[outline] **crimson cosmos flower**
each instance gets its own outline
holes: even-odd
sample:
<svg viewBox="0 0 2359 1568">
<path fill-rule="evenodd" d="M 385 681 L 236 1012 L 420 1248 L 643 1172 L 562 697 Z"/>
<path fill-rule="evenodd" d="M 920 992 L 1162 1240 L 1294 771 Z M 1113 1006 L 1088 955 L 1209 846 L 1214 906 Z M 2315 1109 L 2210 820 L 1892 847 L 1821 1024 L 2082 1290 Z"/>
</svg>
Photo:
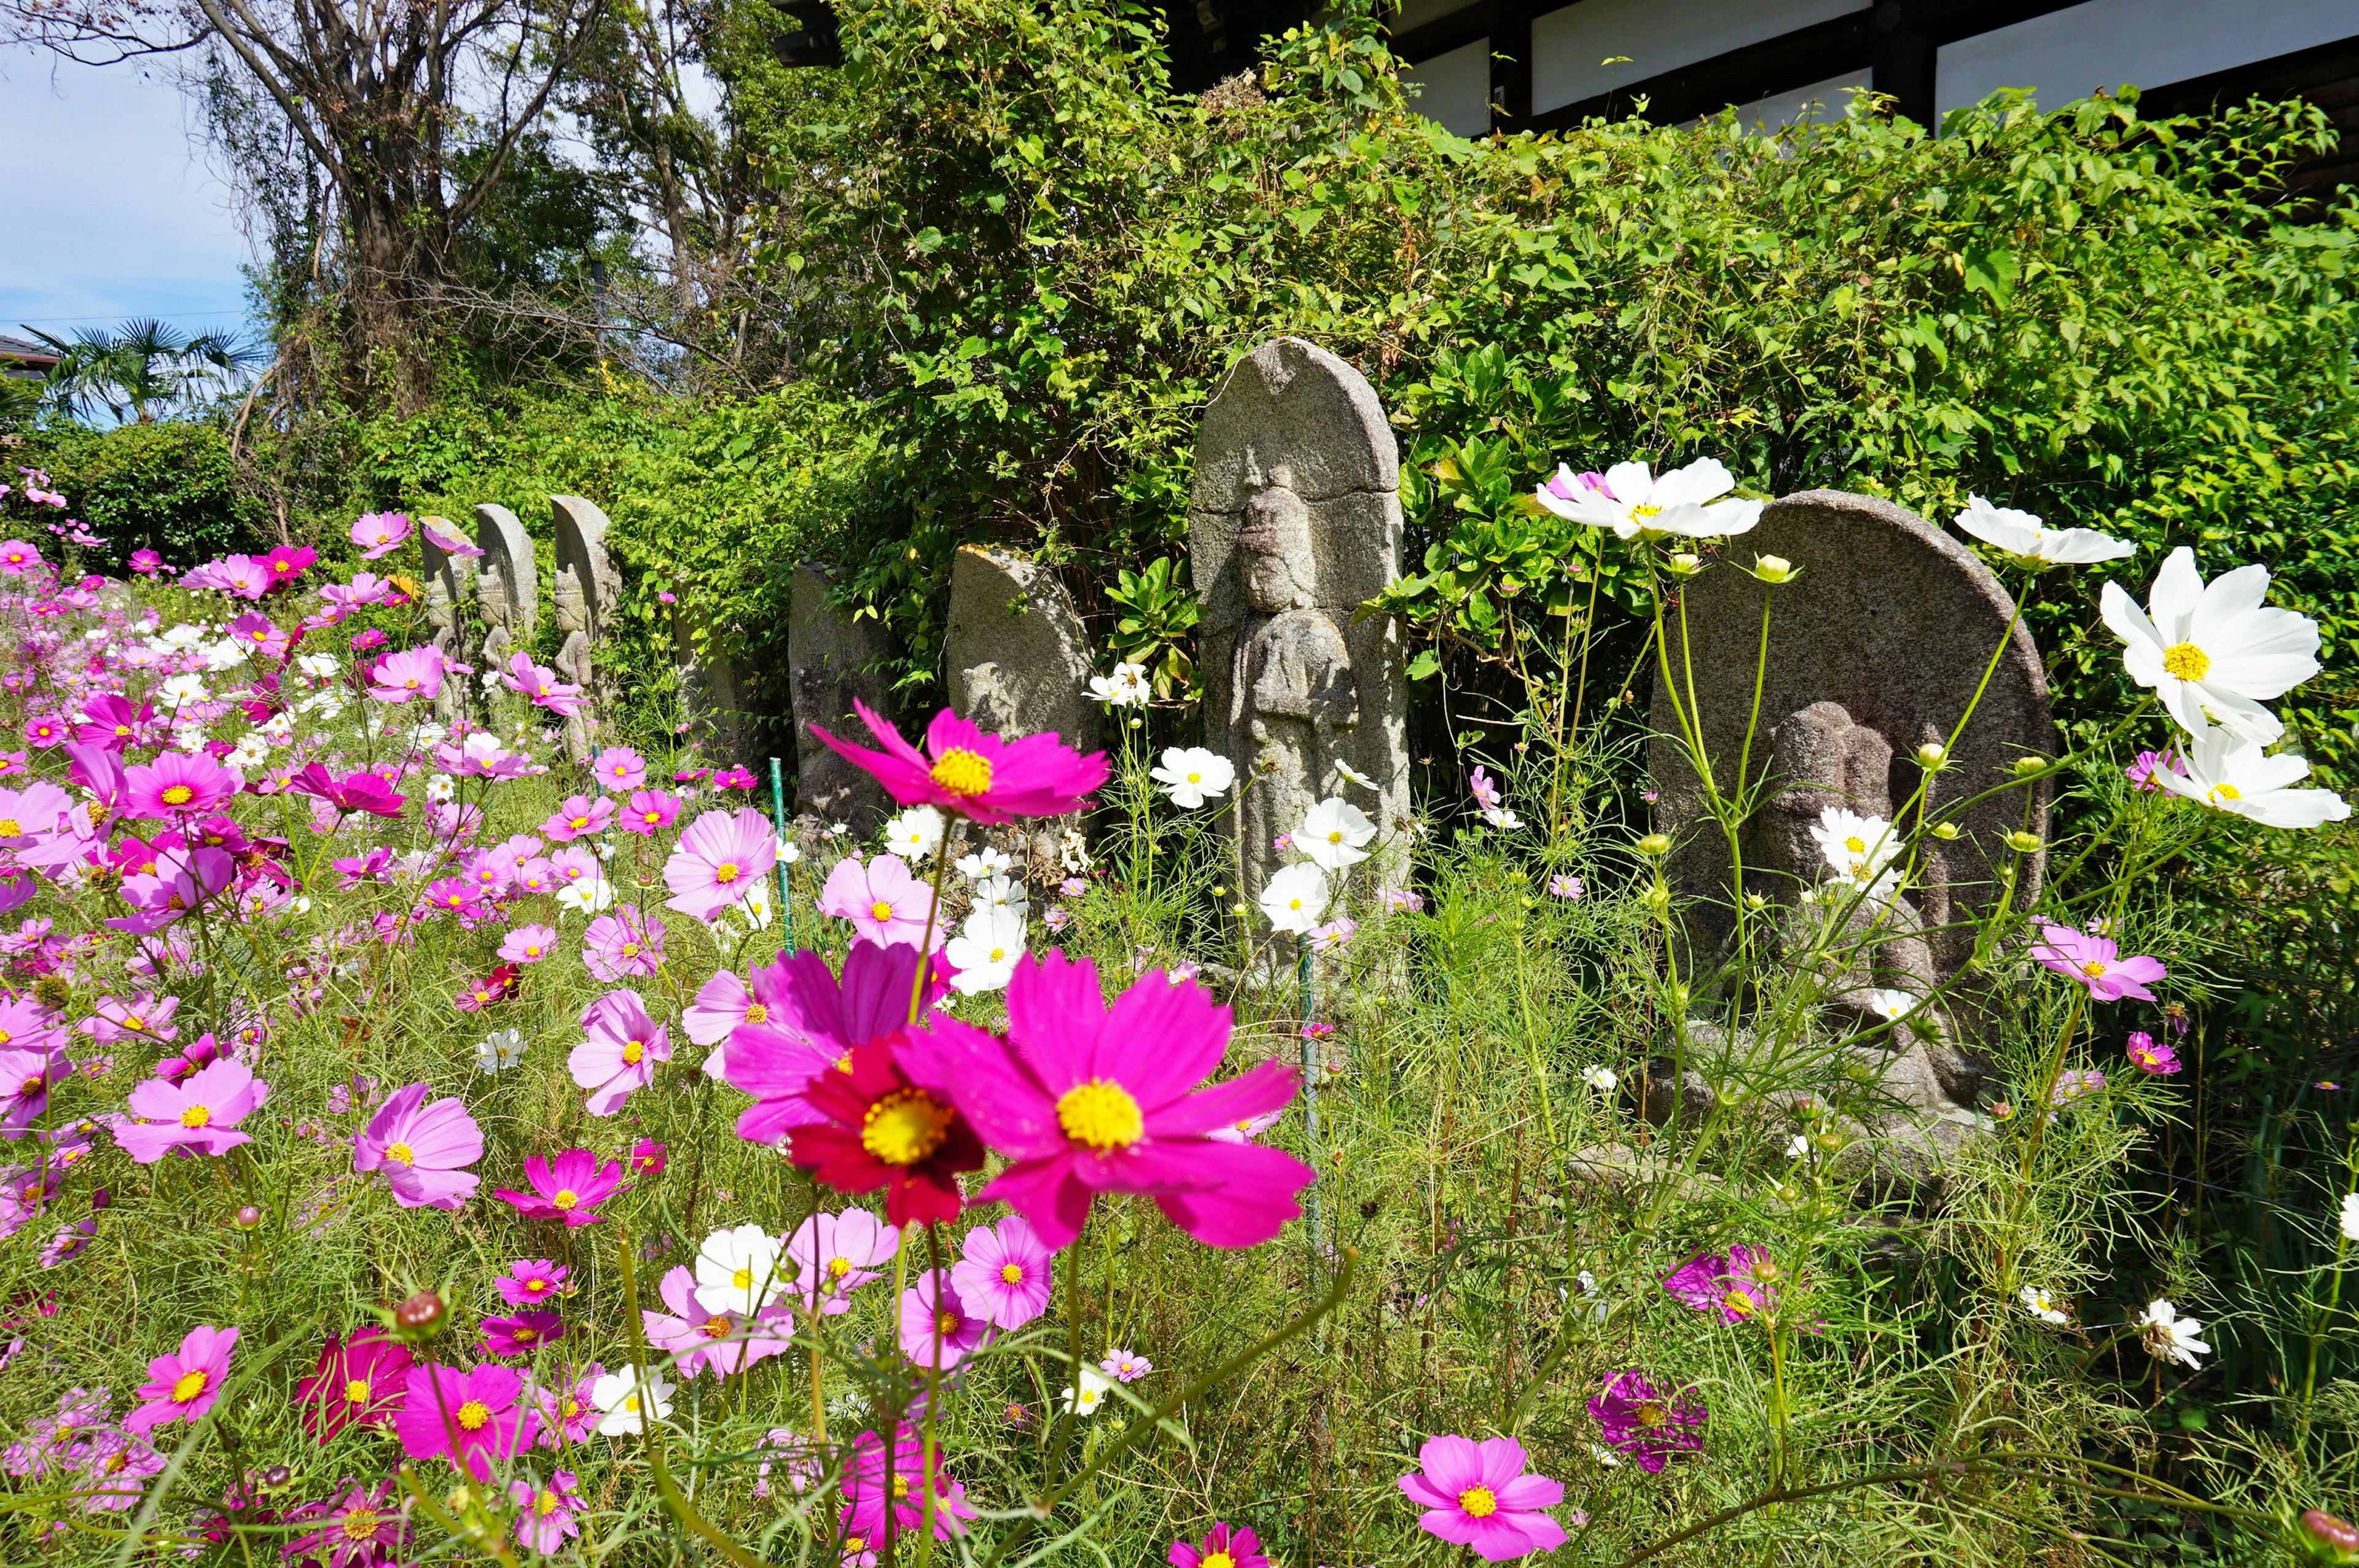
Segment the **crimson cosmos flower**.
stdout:
<svg viewBox="0 0 2359 1568">
<path fill-rule="evenodd" d="M 1060 816 L 1074 811 L 1108 778 L 1109 767 L 1103 751 L 1084 756 L 1051 733 L 1025 736 L 1011 741 L 990 736 L 945 707 L 928 726 L 926 752 L 909 744 L 888 721 L 854 698 L 853 708 L 885 749 L 874 751 L 841 741 L 815 723 L 810 731 L 838 753 L 875 776 L 888 794 L 904 806 L 929 805 L 986 825 L 1002 825 L 1020 816 Z"/>
<path fill-rule="evenodd" d="M 847 1194 L 886 1188 L 887 1219 L 896 1227 L 952 1220 L 960 1211 L 962 1195 L 956 1174 L 982 1168 L 983 1144 L 938 1085 L 919 1085 L 902 1067 L 896 1046 L 912 1037 L 903 1033 L 875 1038 L 852 1045 L 849 1071 L 823 1070 L 802 1090 L 802 1098 L 823 1120 L 794 1129 L 790 1144 L 792 1163 L 813 1172 L 819 1180 Z"/>
<path fill-rule="evenodd" d="M 298 1401 L 306 1427 L 323 1444 L 354 1422 L 389 1432 L 402 1400 L 406 1377 L 413 1360 L 410 1349 L 373 1327 L 364 1327 L 345 1336 L 332 1336 L 323 1346 L 313 1373 L 298 1384 Z"/>
</svg>

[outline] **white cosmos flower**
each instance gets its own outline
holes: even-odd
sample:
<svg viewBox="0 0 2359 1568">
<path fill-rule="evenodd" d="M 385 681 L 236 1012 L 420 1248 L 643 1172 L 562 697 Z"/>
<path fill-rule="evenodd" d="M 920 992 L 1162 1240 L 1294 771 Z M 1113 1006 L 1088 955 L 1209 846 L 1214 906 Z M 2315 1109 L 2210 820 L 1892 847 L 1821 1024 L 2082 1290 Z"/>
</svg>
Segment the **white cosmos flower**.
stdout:
<svg viewBox="0 0 2359 1568">
<path fill-rule="evenodd" d="M 1344 780 L 1373 791 L 1379 789 L 1375 781 L 1344 762 L 1338 761 L 1335 764 L 1337 772 Z"/>
<path fill-rule="evenodd" d="M 2310 773 L 2307 759 L 2287 752 L 2265 753 L 2260 743 L 2238 737 L 2223 727 L 2208 729 L 2194 735 L 2185 748 L 2180 769 L 2156 767 L 2151 776 L 2160 787 L 2209 806 L 2278 828 L 2310 829 L 2351 816 L 2349 805 L 2332 790 L 2288 788 Z"/>
<path fill-rule="evenodd" d="M 1797 1134 L 1790 1136 L 1785 1149 L 1786 1157 L 1790 1160 L 1798 1161 L 1806 1159 L 1810 1156 L 1812 1147 L 1809 1140 L 1803 1135 Z"/>
<path fill-rule="evenodd" d="M 958 935 L 949 940 L 943 955 L 959 970 L 951 982 L 960 993 L 970 994 L 1003 989 L 1011 979 L 1014 964 L 1024 954 L 1025 917 L 1020 909 L 978 906 L 968 915 Z"/>
<path fill-rule="evenodd" d="M 604 877 L 587 876 L 567 882 L 556 890 L 554 897 L 561 908 L 582 913 L 593 913 L 604 910 L 614 903 L 615 895 L 612 882 Z"/>
<path fill-rule="evenodd" d="M 1212 797 L 1224 794 L 1234 781 L 1234 769 L 1229 759 L 1202 747 L 1166 749 L 1159 767 L 1150 770 L 1150 776 L 1159 783 L 1173 804 L 1183 809 L 1194 809 Z"/>
<path fill-rule="evenodd" d="M 525 1051 L 526 1043 L 518 1029 L 510 1028 L 492 1032 L 476 1044 L 475 1053 L 478 1068 L 486 1073 L 496 1073 L 517 1063 Z"/>
<path fill-rule="evenodd" d="M 769 878 L 764 877 L 751 881 L 744 896 L 717 914 L 715 919 L 733 914 L 749 934 L 769 928 L 775 914 L 771 895 L 772 885 Z"/>
<path fill-rule="evenodd" d="M 933 853 L 941 842 L 946 824 L 941 812 L 929 806 L 918 806 L 904 811 L 887 822 L 885 828 L 885 840 L 891 853 L 913 863 Z"/>
<path fill-rule="evenodd" d="M 1622 1466 L 1625 1461 L 1612 1450 L 1593 1443 L 1585 1444 L 1594 1459 L 1606 1467 L 1617 1468 Z"/>
<path fill-rule="evenodd" d="M 183 673 L 168 677 L 159 687 L 160 695 L 175 705 L 205 701 L 211 695 L 209 687 L 201 676 Z"/>
<path fill-rule="evenodd" d="M 2155 689 L 2167 710 L 2191 737 L 2216 723 L 2250 741 L 2267 744 L 2283 734 L 2282 722 L 2261 706 L 2319 672 L 2317 624 L 2297 612 L 2265 606 L 2269 572 L 2259 564 L 2235 568 L 2206 585 L 2197 572 L 2190 547 L 2174 549 L 2154 579 L 2147 609 L 2143 611 L 2117 584 L 2108 580 L 2101 593 L 2102 618 L 2125 643 L 2125 666 L 2136 684 Z"/>
<path fill-rule="evenodd" d="M 1836 872 L 1855 884 L 1865 886 L 1875 883 L 1900 850 L 1900 843 L 1890 824 L 1879 816 L 1863 816 L 1840 806 L 1822 809 L 1820 822 L 1810 829 L 1827 864 Z"/>
<path fill-rule="evenodd" d="M 1503 806 L 1490 806 L 1484 809 L 1483 814 L 1487 823 L 1495 828 L 1503 831 L 1512 831 L 1523 826 L 1521 819 L 1512 809 Z"/>
<path fill-rule="evenodd" d="M 2359 1241 L 2359 1192 L 2343 1196 L 2341 1205 L 2339 1219 L 2341 1233 L 2346 1239 Z"/>
<path fill-rule="evenodd" d="M 1919 998 L 1906 990 L 1879 989 L 1870 990 L 1867 998 L 1869 1008 L 1881 1018 L 1897 1022 L 1916 1010 L 1920 1004 Z"/>
<path fill-rule="evenodd" d="M 591 1392 L 592 1403 L 603 1413 L 595 1430 L 604 1435 L 634 1435 L 642 1433 L 647 1410 L 659 1421 L 669 1418 L 673 1409 L 669 1399 L 675 1389 L 658 1372 L 643 1387 L 639 1384 L 636 1367 L 626 1365 L 615 1372 L 601 1376 L 593 1381 Z"/>
<path fill-rule="evenodd" d="M 2198 1320 L 2179 1317 L 2172 1303 L 2166 1298 L 2156 1298 L 2133 1323 L 2139 1328 L 2142 1346 L 2157 1358 L 2175 1359 L 2192 1368 L 2200 1368 L 2199 1356 L 2211 1354 L 2212 1347 L 2197 1337 L 2202 1327 Z"/>
<path fill-rule="evenodd" d="M 1144 665 L 1136 663 L 1118 663 L 1109 676 L 1092 676 L 1089 685 L 1093 699 L 1116 707 L 1145 706 L 1148 701 L 1149 692 Z"/>
<path fill-rule="evenodd" d="M 749 1224 L 716 1230 L 704 1239 L 694 1264 L 698 1297 L 709 1306 L 751 1315 L 767 1304 L 787 1281 L 780 1270 L 780 1242 L 758 1224 Z"/>
<path fill-rule="evenodd" d="M 979 910 L 1010 911 L 1020 919 L 1028 909 L 1028 891 L 1021 881 L 1004 875 L 990 875 L 978 881 L 973 891 L 973 909 Z"/>
<path fill-rule="evenodd" d="M 250 649 L 246 644 L 234 639 L 224 639 L 205 646 L 201 653 L 208 670 L 218 673 L 235 668 L 248 659 Z"/>
<path fill-rule="evenodd" d="M 1968 505 L 1952 520 L 1961 530 L 2007 556 L 2017 564 L 2036 571 L 2058 566 L 2091 564 L 2126 557 L 2136 553 L 2136 546 L 2092 529 L 2048 529 L 2038 516 L 2019 510 L 1994 506 L 1979 495 L 1970 495 Z"/>
<path fill-rule="evenodd" d="M 1366 858 L 1365 845 L 1376 836 L 1375 825 L 1357 807 L 1337 797 L 1328 797 L 1310 807 L 1299 828 L 1291 835 L 1293 845 L 1324 871 L 1339 871 Z"/>
<path fill-rule="evenodd" d="M 2068 1315 L 2057 1306 L 2054 1299 L 2049 1292 L 2036 1286 L 2025 1285 L 2019 1292 L 2020 1300 L 2027 1310 L 2040 1320 L 2058 1325 L 2068 1323 Z"/>
<path fill-rule="evenodd" d="M 1757 523 L 1763 502 L 1722 499 L 1734 485 L 1734 479 L 1719 460 L 1707 458 L 1656 477 L 1643 460 L 1616 464 L 1605 472 L 1603 491 L 1560 464 L 1557 475 L 1536 490 L 1534 502 L 1560 517 L 1594 526 L 1609 527 L 1622 539 L 1676 536 L 1693 538 L 1730 536 L 1749 532 Z"/>
<path fill-rule="evenodd" d="M 302 673 L 314 678 L 325 679 L 336 676 L 341 671 L 340 660 L 332 655 L 318 654 L 307 654 L 299 656 L 296 662 Z"/>
<path fill-rule="evenodd" d="M 1305 934 L 1320 923 L 1331 895 L 1325 874 L 1316 864 L 1299 863 L 1284 868 L 1270 877 L 1260 894 L 1259 906 L 1277 932 Z"/>
<path fill-rule="evenodd" d="M 1009 856 L 1000 849 L 985 847 L 963 856 L 954 862 L 955 869 L 969 880 L 976 881 L 1001 875 L 1008 871 L 1012 863 Z"/>
<path fill-rule="evenodd" d="M 1582 1069 L 1581 1076 L 1583 1082 L 1592 1088 L 1603 1092 L 1610 1092 L 1617 1087 L 1618 1081 L 1617 1076 L 1612 1069 L 1602 1065 L 1593 1065 Z"/>
<path fill-rule="evenodd" d="M 1067 1412 L 1086 1417 L 1095 1412 L 1114 1386 L 1113 1380 L 1094 1367 L 1084 1364 L 1079 1369 L 1079 1393 L 1072 1385 L 1060 1389 L 1059 1397 Z"/>
</svg>

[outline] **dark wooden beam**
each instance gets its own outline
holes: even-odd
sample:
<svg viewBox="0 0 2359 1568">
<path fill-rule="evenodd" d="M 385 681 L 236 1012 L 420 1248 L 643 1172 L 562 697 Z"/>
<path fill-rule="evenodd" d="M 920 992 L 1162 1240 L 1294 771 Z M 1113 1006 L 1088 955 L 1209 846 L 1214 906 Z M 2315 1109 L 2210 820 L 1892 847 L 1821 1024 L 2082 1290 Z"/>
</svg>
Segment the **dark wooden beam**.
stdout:
<svg viewBox="0 0 2359 1568">
<path fill-rule="evenodd" d="M 2140 95 L 2139 113 L 2146 118 L 2202 114 L 2259 98 L 2267 101 L 2304 98 L 2326 113 L 2340 133 L 2340 145 L 2334 149 L 2301 160 L 2286 175 L 2286 192 L 2292 198 L 2328 200 L 2339 186 L 2359 182 L 2359 35 L 2345 39 L 2147 90 Z"/>
<path fill-rule="evenodd" d="M 1393 54 L 1411 64 L 1419 64 L 1453 51 L 1485 37 L 1491 23 L 1491 7 L 1486 0 L 1471 0 L 1465 7 L 1425 24 L 1393 35 L 1390 45 Z"/>
<path fill-rule="evenodd" d="M 1491 120 L 1494 130 L 1509 135 L 1527 127 L 1532 114 L 1532 20 L 1536 6 L 1532 0 L 1487 0 Z"/>
</svg>

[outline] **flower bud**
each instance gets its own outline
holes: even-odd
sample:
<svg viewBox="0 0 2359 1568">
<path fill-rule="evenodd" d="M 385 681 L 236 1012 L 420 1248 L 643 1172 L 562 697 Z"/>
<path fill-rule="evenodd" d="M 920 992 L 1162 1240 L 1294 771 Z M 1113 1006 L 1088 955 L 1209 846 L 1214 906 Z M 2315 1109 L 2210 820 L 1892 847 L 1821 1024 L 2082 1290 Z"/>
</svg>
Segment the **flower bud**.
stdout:
<svg viewBox="0 0 2359 1568">
<path fill-rule="evenodd" d="M 1701 569 L 1701 561 L 1699 556 L 1692 553 L 1682 552 L 1670 555 L 1668 558 L 1668 568 L 1672 575 L 1682 578 L 1692 576 Z"/>
<path fill-rule="evenodd" d="M 2316 1508 L 2301 1512 L 2299 1521 L 2303 1544 L 2316 1561 L 2332 1564 L 2359 1563 L 2359 1530 L 2337 1517 Z"/>
<path fill-rule="evenodd" d="M 2045 772 L 2050 765 L 2046 760 L 2034 755 L 2026 755 L 2017 759 L 2013 766 L 2013 772 L 2019 778 L 2027 778 Z"/>
<path fill-rule="evenodd" d="M 1947 759 L 1946 748 L 1939 743 L 1928 741 L 1915 748 L 1914 760 L 1920 768 L 1930 772 L 1938 770 L 1946 764 Z"/>
<path fill-rule="evenodd" d="M 2011 1119 L 2014 1114 L 2014 1108 L 2009 1101 L 2000 1100 L 1993 1102 L 1989 1108 L 1989 1114 L 1994 1120 L 2003 1122 Z"/>
<path fill-rule="evenodd" d="M 2042 840 L 2027 831 L 2018 829 L 2009 833 L 2006 841 L 2008 847 L 2020 854 L 2035 853 L 2043 848 Z"/>
<path fill-rule="evenodd" d="M 1668 835 L 1658 832 L 1647 835 L 1638 839 L 1634 846 L 1638 853 L 1651 857 L 1658 857 L 1667 853 L 1671 846 Z"/>
<path fill-rule="evenodd" d="M 262 1210 L 255 1206 L 248 1205 L 240 1207 L 234 1217 L 233 1223 L 238 1230 L 250 1232 L 259 1227 L 264 1217 Z"/>
<path fill-rule="evenodd" d="M 395 1326 L 408 1337 L 423 1338 L 437 1331 L 447 1316 L 447 1307 L 441 1297 L 431 1289 L 420 1291 L 404 1301 L 394 1311 Z"/>
<path fill-rule="evenodd" d="M 1791 580 L 1799 574 L 1790 561 L 1783 557 L 1772 555 L 1756 557 L 1753 574 L 1764 583 L 1781 584 Z"/>
<path fill-rule="evenodd" d="M 1668 909 L 1670 903 L 1670 892 L 1666 885 L 1658 881 L 1642 891 L 1638 896 L 1639 903 L 1650 911 L 1659 913 Z"/>
<path fill-rule="evenodd" d="M 1932 825 L 1929 830 L 1935 838 L 1947 841 L 1954 840 L 1960 837 L 1961 829 L 1955 822 L 1943 821 Z"/>
</svg>

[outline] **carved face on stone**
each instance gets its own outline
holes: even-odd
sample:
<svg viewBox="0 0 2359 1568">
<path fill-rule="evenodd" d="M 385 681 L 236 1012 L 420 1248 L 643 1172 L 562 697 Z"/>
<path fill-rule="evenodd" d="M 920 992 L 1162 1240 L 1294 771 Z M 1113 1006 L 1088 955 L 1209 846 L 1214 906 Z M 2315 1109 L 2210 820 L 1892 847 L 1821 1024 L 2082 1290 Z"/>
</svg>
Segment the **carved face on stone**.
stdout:
<svg viewBox="0 0 2359 1568">
<path fill-rule="evenodd" d="M 1312 589 L 1314 577 L 1309 514 L 1306 503 L 1289 489 L 1274 485 L 1256 493 L 1246 503 L 1237 540 L 1247 597 L 1256 609 L 1268 614 L 1314 604 Z"/>
</svg>

